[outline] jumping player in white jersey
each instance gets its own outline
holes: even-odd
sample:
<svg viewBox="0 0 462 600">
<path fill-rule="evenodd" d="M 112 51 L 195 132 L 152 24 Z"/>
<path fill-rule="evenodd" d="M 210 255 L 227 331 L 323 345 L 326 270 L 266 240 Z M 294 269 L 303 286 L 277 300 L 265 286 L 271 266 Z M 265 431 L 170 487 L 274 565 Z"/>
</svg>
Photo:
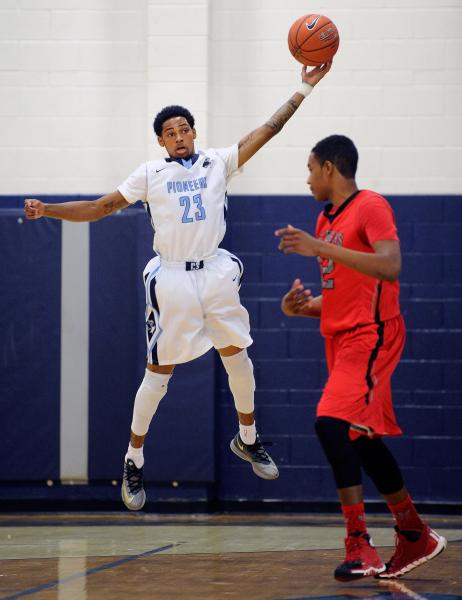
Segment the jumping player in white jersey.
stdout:
<svg viewBox="0 0 462 600">
<path fill-rule="evenodd" d="M 135 398 L 130 440 L 124 464 L 122 498 L 128 510 L 141 510 L 146 498 L 143 482 L 143 445 L 150 424 L 160 402 L 166 393 L 175 365 L 193 360 L 214 347 L 218 350 L 229 379 L 229 383 L 239 420 L 239 430 L 229 446 L 236 455 L 250 463 L 255 474 L 265 479 L 276 479 L 279 473 L 276 465 L 264 448 L 256 431 L 254 415 L 254 397 L 255 383 L 252 364 L 245 350 L 251 343 L 248 313 L 241 304 L 238 291 L 243 268 L 239 258 L 218 247 L 225 234 L 226 186 L 228 181 L 256 152 L 283 128 L 305 98 L 330 69 L 331 62 L 307 72 L 303 67 L 301 88 L 264 124 L 241 139 L 239 143 L 227 148 L 196 151 L 194 145 L 196 134 L 193 115 L 181 106 L 167 106 L 155 117 L 154 128 L 158 142 L 167 152 L 169 158 L 143 163 L 115 191 L 96 200 L 46 204 L 36 199 L 25 199 L 25 214 L 28 219 L 37 219 L 44 216 L 72 221 L 96 221 L 141 200 L 150 216 L 154 230 L 154 250 L 156 255 L 147 265 L 143 274 L 146 292 L 147 369 Z"/>
</svg>

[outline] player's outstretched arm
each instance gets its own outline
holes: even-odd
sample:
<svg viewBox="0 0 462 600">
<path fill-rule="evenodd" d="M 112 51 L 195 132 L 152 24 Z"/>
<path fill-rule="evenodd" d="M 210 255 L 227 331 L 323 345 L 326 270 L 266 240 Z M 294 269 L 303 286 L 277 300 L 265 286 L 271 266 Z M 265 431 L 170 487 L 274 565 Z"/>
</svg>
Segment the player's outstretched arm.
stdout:
<svg viewBox="0 0 462 600">
<path fill-rule="evenodd" d="M 288 227 L 277 230 L 274 234 L 280 238 L 278 249 L 287 254 L 293 253 L 305 256 L 317 256 L 333 260 L 366 275 L 385 281 L 394 281 L 398 279 L 401 269 L 401 255 L 399 242 L 394 240 L 386 240 L 378 241 L 372 244 L 374 251 L 373 253 L 354 250 L 346 248 L 320 240 L 301 230 L 288 225 Z"/>
<path fill-rule="evenodd" d="M 285 124 L 293 115 L 308 94 L 312 89 L 329 71 L 332 65 L 332 60 L 327 63 L 308 72 L 305 65 L 302 69 L 302 87 L 300 91 L 295 93 L 287 102 L 276 111 L 268 121 L 241 139 L 238 144 L 238 166 L 240 167 L 244 164 L 265 144 L 273 137 L 280 132 Z"/>
<path fill-rule="evenodd" d="M 24 211 L 27 219 L 34 220 L 44 217 L 48 217 L 76 222 L 96 221 L 121 209 L 126 208 L 129 204 L 118 190 L 93 201 L 75 201 L 52 204 L 44 203 L 37 199 L 25 199 L 24 204 Z"/>
<path fill-rule="evenodd" d="M 305 289 L 300 279 L 296 278 L 293 283 L 290 290 L 284 296 L 281 303 L 282 312 L 287 316 L 298 316 L 319 318 L 321 314 L 322 296 L 314 297 L 310 289 Z"/>
</svg>

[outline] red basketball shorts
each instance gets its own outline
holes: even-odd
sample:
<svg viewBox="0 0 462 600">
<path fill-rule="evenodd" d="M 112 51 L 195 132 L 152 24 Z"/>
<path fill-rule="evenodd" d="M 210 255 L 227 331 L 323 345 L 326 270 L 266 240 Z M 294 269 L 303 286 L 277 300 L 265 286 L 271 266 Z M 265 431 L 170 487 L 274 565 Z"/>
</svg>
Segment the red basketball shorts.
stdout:
<svg viewBox="0 0 462 600">
<path fill-rule="evenodd" d="M 399 361 L 405 343 L 405 329 L 403 317 L 400 315 L 382 323 L 363 326 L 341 332 L 325 340 L 326 356 L 329 376 L 317 408 L 317 416 L 327 416 L 344 420 L 367 432 L 379 435 L 400 435 L 402 432 L 396 421 L 391 394 L 391 377 Z M 357 436 L 353 432 L 351 437 Z"/>
</svg>

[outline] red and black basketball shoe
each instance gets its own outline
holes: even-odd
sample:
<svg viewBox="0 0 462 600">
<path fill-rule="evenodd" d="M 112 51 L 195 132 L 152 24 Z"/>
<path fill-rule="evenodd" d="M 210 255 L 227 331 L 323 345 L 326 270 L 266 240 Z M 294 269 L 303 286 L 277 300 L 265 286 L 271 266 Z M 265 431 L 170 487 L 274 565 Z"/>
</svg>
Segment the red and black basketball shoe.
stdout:
<svg viewBox="0 0 462 600">
<path fill-rule="evenodd" d="M 386 568 L 373 544 L 368 533 L 359 533 L 350 535 L 345 539 L 346 554 L 345 561 L 336 568 L 334 574 L 335 579 L 339 581 L 350 581 L 369 576 L 374 576 L 383 572 Z"/>
<path fill-rule="evenodd" d="M 395 541 L 396 545 L 394 554 L 386 565 L 386 570 L 378 575 L 378 578 L 384 579 L 400 577 L 405 574 L 435 557 L 443 551 L 447 545 L 446 539 L 426 525 L 423 530 L 400 530 L 395 526 L 396 534 Z"/>
</svg>

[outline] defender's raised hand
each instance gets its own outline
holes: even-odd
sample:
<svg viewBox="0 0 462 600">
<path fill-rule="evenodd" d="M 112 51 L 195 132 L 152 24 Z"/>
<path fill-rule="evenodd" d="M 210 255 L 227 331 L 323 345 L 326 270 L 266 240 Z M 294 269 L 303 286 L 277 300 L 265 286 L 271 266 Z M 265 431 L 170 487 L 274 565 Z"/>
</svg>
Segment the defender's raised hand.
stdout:
<svg viewBox="0 0 462 600">
<path fill-rule="evenodd" d="M 304 256 L 318 256 L 320 243 L 316 238 L 301 230 L 288 225 L 287 227 L 275 231 L 275 235 L 281 239 L 277 248 L 286 254 L 291 253 L 295 253 Z"/>
</svg>

